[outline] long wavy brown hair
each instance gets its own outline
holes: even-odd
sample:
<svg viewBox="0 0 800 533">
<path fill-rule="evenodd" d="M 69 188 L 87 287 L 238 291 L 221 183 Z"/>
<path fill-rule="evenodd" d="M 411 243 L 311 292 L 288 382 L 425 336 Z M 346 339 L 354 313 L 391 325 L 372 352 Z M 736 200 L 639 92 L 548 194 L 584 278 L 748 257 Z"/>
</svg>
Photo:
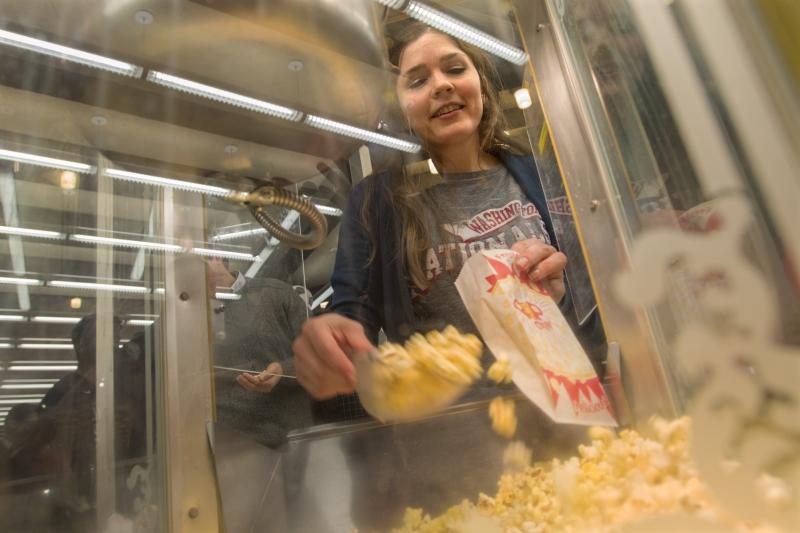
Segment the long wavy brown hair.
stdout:
<svg viewBox="0 0 800 533">
<path fill-rule="evenodd" d="M 401 171 L 386 182 L 393 210 L 399 220 L 402 238 L 399 253 L 404 258 L 411 281 L 419 288 L 424 288 L 429 284 L 424 271 L 424 254 L 432 246 L 428 215 L 432 211 L 436 220 L 438 209 L 432 209 L 431 200 L 425 192 L 427 188 L 436 183 L 428 173 L 409 173 L 404 166 Z M 483 96 L 483 112 L 478 128 L 481 151 L 497 155 L 501 148 L 518 153 L 526 150 L 505 133 L 505 123 L 501 110 L 496 82 L 498 78 L 497 71 L 488 56 L 478 48 L 446 35 L 467 55 L 477 71 Z M 404 49 L 428 32 L 442 33 L 421 23 L 412 22 L 400 32 L 389 52 L 389 60 L 397 69 Z M 371 196 L 375 194 L 376 180 L 371 180 L 367 183 L 366 200 L 362 205 L 361 217 L 372 246 L 370 261 L 375 260 L 376 224 L 370 212 Z M 429 152 L 423 141 L 423 151 Z"/>
</svg>

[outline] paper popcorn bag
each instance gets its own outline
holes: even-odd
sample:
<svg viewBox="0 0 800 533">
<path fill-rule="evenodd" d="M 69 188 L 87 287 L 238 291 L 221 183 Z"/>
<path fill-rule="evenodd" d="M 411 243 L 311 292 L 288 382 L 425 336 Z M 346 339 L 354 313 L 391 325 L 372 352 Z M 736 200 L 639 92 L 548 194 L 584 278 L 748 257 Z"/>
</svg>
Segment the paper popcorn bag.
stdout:
<svg viewBox="0 0 800 533">
<path fill-rule="evenodd" d="M 466 261 L 456 281 L 456 286 L 485 343 L 496 357 L 509 359 L 512 370 L 512 380 L 523 393 L 556 422 L 591 425 L 616 425 L 609 402 L 601 383 L 586 354 L 555 303 L 540 284 L 530 281 L 526 273 L 516 272 L 512 266 L 517 253 L 509 250 L 491 250 L 476 254 Z"/>
</svg>

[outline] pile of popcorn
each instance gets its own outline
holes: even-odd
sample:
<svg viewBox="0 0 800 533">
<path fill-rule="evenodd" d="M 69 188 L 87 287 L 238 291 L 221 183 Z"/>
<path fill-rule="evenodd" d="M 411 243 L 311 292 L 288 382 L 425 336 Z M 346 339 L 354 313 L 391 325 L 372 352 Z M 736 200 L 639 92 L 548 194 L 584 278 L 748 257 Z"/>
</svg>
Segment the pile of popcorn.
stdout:
<svg viewBox="0 0 800 533">
<path fill-rule="evenodd" d="M 589 430 L 590 444 L 579 446 L 577 456 L 564 461 L 558 460 L 530 464 L 531 452 L 520 442 L 512 443 L 506 451 L 505 463 L 507 470 L 499 480 L 497 493 L 492 497 L 481 493 L 475 503 L 465 500 L 434 519 L 420 509 L 407 509 L 402 526 L 393 533 L 444 533 L 473 531 L 476 518 L 482 520 L 481 532 L 516 533 L 540 533 L 554 531 L 579 531 L 608 532 L 655 514 L 687 512 L 714 519 L 736 531 L 751 530 L 727 518 L 714 502 L 708 489 L 700 480 L 690 461 L 688 447 L 690 420 L 685 417 L 671 421 L 655 418 L 649 424 L 652 437 L 647 438 L 632 430 L 623 430 L 618 435 L 611 429 L 595 427 Z"/>
<path fill-rule="evenodd" d="M 426 406 L 452 391 L 459 392 L 479 378 L 483 372 L 480 362 L 482 351 L 482 342 L 473 334 L 462 334 L 452 326 L 448 326 L 441 332 L 431 331 L 424 335 L 418 333 L 411 336 L 404 345 L 393 343 L 384 343 L 378 349 L 381 364 L 374 365 L 373 377 L 376 400 L 383 406 L 382 411 L 397 412 L 413 412 Z"/>
</svg>

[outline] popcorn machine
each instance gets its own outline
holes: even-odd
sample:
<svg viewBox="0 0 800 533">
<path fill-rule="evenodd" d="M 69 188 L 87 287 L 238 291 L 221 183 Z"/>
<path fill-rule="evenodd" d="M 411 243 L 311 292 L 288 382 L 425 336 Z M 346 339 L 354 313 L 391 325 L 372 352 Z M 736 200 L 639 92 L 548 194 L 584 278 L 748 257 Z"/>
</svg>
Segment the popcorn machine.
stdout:
<svg viewBox="0 0 800 533">
<path fill-rule="evenodd" d="M 795 35 L 800 34 L 800 13 L 780 1 L 547 0 L 388 0 L 78 1 L 63 5 L 3 0 L 0 24 L 0 439 L 0 529 L 13 532 L 116 531 L 424 532 L 657 531 L 793 531 L 800 527 L 800 417 L 796 385 L 800 375 L 800 243 L 796 206 L 800 204 L 800 72 Z M 543 185 L 558 247 L 568 256 L 565 318 L 588 356 L 586 366 L 618 427 L 587 427 L 553 421 L 568 404 L 539 408 L 511 384 L 488 396 L 472 395 L 428 416 L 387 424 L 368 416 L 354 396 L 314 402 L 293 379 L 291 342 L 307 318 L 327 311 L 340 224 L 350 190 L 369 175 L 396 164 L 420 175 L 434 170 L 395 103 L 395 74 L 385 53 L 411 19 L 480 47 L 493 59 L 508 137 L 531 153 Z M 275 363 L 284 377 L 267 393 L 242 386 L 241 374 L 258 374 Z M 502 383 L 514 369 L 494 367 L 488 377 Z M 470 359 L 470 380 L 483 371 Z"/>
</svg>

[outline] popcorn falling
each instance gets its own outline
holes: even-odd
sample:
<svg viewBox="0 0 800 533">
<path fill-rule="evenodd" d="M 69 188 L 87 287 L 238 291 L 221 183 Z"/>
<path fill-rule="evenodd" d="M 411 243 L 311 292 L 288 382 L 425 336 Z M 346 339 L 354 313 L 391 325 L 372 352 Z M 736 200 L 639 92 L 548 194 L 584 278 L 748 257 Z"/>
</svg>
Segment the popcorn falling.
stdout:
<svg viewBox="0 0 800 533">
<path fill-rule="evenodd" d="M 487 372 L 488 377 L 497 384 L 510 383 L 512 379 L 512 373 L 509 360 L 504 358 L 498 358 L 490 367 Z"/>
<path fill-rule="evenodd" d="M 492 429 L 500 435 L 507 438 L 511 438 L 516 431 L 517 425 L 517 420 L 515 412 L 515 404 L 513 400 L 500 397 L 495 397 L 490 403 L 488 409 L 489 415 L 492 421 Z"/>
<path fill-rule="evenodd" d="M 475 516 L 482 515 L 504 533 L 585 532 L 611 532 L 651 515 L 684 512 L 711 518 L 734 531 L 775 531 L 767 526 L 741 523 L 724 514 L 715 503 L 708 488 L 701 482 L 690 461 L 688 447 L 690 421 L 688 416 L 670 421 L 654 417 L 649 424 L 655 438 L 647 438 L 632 430 L 623 430 L 617 435 L 611 429 L 594 427 L 589 430 L 591 444 L 578 446 L 578 455 L 565 461 L 556 460 L 536 463 L 517 473 L 506 473 L 500 477 L 497 494 L 492 497 L 481 493 L 475 503 L 465 500 L 434 519 L 420 509 L 407 509 L 402 526 L 392 533 L 450 533 L 463 531 L 463 526 L 475 520 Z M 524 445 L 516 441 L 506 450 L 506 454 L 519 453 Z M 777 492 L 775 480 L 768 479 L 762 482 Z"/>
<path fill-rule="evenodd" d="M 384 343 L 378 349 L 382 364 L 375 364 L 373 378 L 375 383 L 376 399 L 389 412 L 405 412 L 422 408 L 440 397 L 454 387 L 462 387 L 473 383 L 482 373 L 480 358 L 482 354 L 482 343 L 476 336 L 469 334 L 462 334 L 452 326 L 447 326 L 442 332 L 432 331 L 424 335 L 414 334 L 402 345 L 394 343 Z"/>
</svg>

